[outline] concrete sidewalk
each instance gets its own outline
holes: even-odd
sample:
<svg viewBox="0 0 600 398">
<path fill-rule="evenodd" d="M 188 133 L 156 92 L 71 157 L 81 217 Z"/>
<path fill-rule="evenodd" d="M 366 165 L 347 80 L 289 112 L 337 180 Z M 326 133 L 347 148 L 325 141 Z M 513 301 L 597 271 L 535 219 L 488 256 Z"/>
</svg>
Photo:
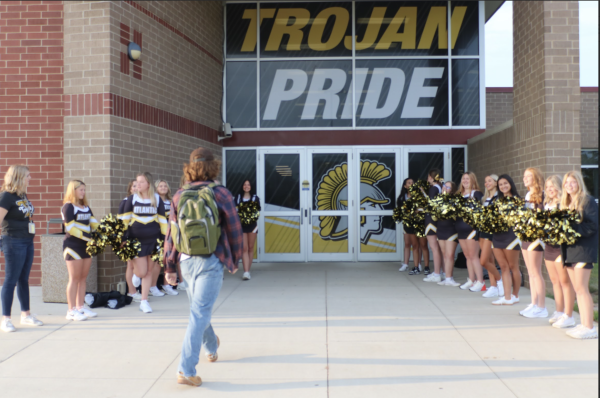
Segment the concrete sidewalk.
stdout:
<svg viewBox="0 0 600 398">
<path fill-rule="evenodd" d="M 154 312 L 145 316 L 135 304 L 120 310 L 98 309 L 98 318 L 78 323 L 65 320 L 66 305 L 42 303 L 41 297 L 32 297 L 32 310 L 47 324 L 41 328 L 20 327 L 18 299 L 13 308 L 13 320 L 19 331 L 10 334 L 0 333 L 0 391 L 2 397 L 171 397 L 175 396 L 230 397 L 438 397 L 598 397 L 598 340 L 578 341 L 566 336 L 564 331 L 550 327 L 547 319 L 526 319 L 517 313 L 529 303 L 529 291 L 522 288 L 521 303 L 511 307 L 495 307 L 480 294 L 423 282 L 423 277 L 399 273 L 394 263 L 313 263 L 309 264 L 254 264 L 251 281 L 241 282 L 241 274 L 227 275 L 214 312 L 213 325 L 221 340 L 218 363 L 209 363 L 202 352 L 197 369 L 205 384 L 198 388 L 177 385 L 175 376 L 188 315 L 188 295 L 150 299 Z M 465 270 L 457 270 L 456 280 L 466 280 Z M 554 311 L 554 301 L 547 299 L 548 312 Z"/>
</svg>

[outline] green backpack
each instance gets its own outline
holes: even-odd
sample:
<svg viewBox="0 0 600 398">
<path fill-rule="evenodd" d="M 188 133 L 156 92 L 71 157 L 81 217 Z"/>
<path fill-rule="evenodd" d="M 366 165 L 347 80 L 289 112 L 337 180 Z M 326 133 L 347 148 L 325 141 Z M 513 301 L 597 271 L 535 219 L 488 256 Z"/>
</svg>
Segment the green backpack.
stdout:
<svg viewBox="0 0 600 398">
<path fill-rule="evenodd" d="M 221 229 L 219 219 L 219 214 L 217 205 L 213 190 L 216 185 L 214 182 L 209 184 L 192 187 L 188 184 L 183 187 L 184 190 L 177 204 L 177 222 L 171 222 L 171 229 L 174 243 L 178 252 L 191 256 L 212 254 L 216 249 L 218 241 L 221 235 Z"/>
</svg>

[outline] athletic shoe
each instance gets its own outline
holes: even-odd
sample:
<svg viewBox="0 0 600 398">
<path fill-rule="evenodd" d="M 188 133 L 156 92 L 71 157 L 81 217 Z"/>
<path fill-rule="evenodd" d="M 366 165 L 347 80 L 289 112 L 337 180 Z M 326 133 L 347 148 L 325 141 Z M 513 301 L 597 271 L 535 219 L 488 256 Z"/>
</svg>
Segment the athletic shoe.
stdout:
<svg viewBox="0 0 600 398">
<path fill-rule="evenodd" d="M 445 284 L 445 286 L 449 286 L 454 287 L 460 286 L 460 283 L 456 282 L 453 278 L 454 277 L 449 277 L 444 280 Z"/>
<path fill-rule="evenodd" d="M 499 295 L 499 291 L 498 287 L 494 286 L 490 286 L 487 290 L 482 296 L 482 297 L 489 298 L 498 297 Z"/>
<path fill-rule="evenodd" d="M 423 271 L 424 275 L 428 275 L 432 273 L 429 267 L 425 267 L 425 269 Z"/>
<path fill-rule="evenodd" d="M 186 290 L 188 286 L 186 282 L 185 281 L 181 281 L 177 286 L 177 290 L 185 291 Z"/>
<path fill-rule="evenodd" d="M 92 318 L 97 317 L 97 313 L 94 312 L 84 307 L 80 310 L 77 311 L 81 313 L 84 315 L 88 318 Z"/>
<path fill-rule="evenodd" d="M 581 327 L 577 329 L 572 333 L 571 334 L 567 333 L 570 337 L 578 339 L 597 339 L 598 337 L 597 329 L 594 326 L 591 330 L 587 328 L 582 325 Z"/>
<path fill-rule="evenodd" d="M 474 284 L 472 280 L 468 279 L 467 282 L 460 286 L 460 289 L 465 290 L 473 286 L 473 284 Z"/>
<path fill-rule="evenodd" d="M 133 294 L 129 293 L 127 293 L 128 296 L 132 298 L 134 302 L 141 302 L 141 293 L 137 292 Z"/>
<path fill-rule="evenodd" d="M 562 312 L 554 311 L 549 320 L 549 324 L 553 324 L 560 320 L 565 314 Z"/>
<path fill-rule="evenodd" d="M 152 309 L 149 304 L 147 300 L 142 300 L 140 304 L 140 310 L 144 312 L 145 313 L 151 313 L 152 311 Z"/>
<path fill-rule="evenodd" d="M 154 286 L 152 287 L 151 287 L 149 292 L 150 294 L 151 295 L 157 297 L 161 297 L 165 296 L 165 293 L 164 293 L 157 288 L 159 287 Z"/>
<path fill-rule="evenodd" d="M 244 272 L 243 277 L 242 279 L 245 280 L 250 280 L 251 278 L 250 272 Z"/>
<path fill-rule="evenodd" d="M 516 303 L 520 302 L 520 299 L 511 294 L 511 300 L 514 302 L 512 303 Z"/>
<path fill-rule="evenodd" d="M 504 296 L 501 297 L 497 300 L 492 302 L 492 305 L 513 305 L 514 303 L 515 296 L 513 295 L 510 300 L 506 300 Z"/>
<path fill-rule="evenodd" d="M 202 379 L 198 376 L 184 376 L 183 373 L 179 372 L 177 378 L 177 383 L 179 384 L 188 385 L 196 387 L 198 387 L 202 385 Z"/>
<path fill-rule="evenodd" d="M 420 274 L 420 269 L 416 267 L 412 267 L 414 268 L 409 272 L 409 275 L 416 275 Z"/>
<path fill-rule="evenodd" d="M 66 319 L 69 320 L 80 321 L 84 321 L 88 319 L 88 317 L 82 313 L 76 310 L 72 310 L 67 312 Z"/>
<path fill-rule="evenodd" d="M 35 314 L 31 314 L 27 316 L 21 316 L 21 321 L 19 322 L 23 325 L 42 326 L 43 326 L 43 322 L 37 319 Z"/>
<path fill-rule="evenodd" d="M 523 316 L 529 318 L 544 318 L 548 317 L 548 312 L 546 308 L 541 308 L 536 306 L 535 305 L 533 309 L 529 311 L 524 313 Z"/>
<path fill-rule="evenodd" d="M 133 274 L 132 281 L 132 283 L 136 288 L 140 286 L 141 284 L 141 280 L 137 275 Z"/>
<path fill-rule="evenodd" d="M 423 270 L 423 268 L 421 264 L 419 263 L 417 266 L 420 272 L 424 271 Z"/>
<path fill-rule="evenodd" d="M 498 294 L 499 296 L 503 296 L 504 294 L 504 290 L 503 283 L 500 279 L 498 282 L 497 280 Z"/>
<path fill-rule="evenodd" d="M 12 323 L 11 319 L 5 319 L 7 318 L 3 319 L 2 320 L 0 324 L 0 330 L 1 330 L 8 333 L 17 331 L 16 330 L 16 329 Z"/>
<path fill-rule="evenodd" d="M 557 321 L 552 324 L 552 327 L 561 329 L 564 328 L 568 328 L 573 327 L 575 326 L 575 322 L 573 317 L 569 317 L 568 315 L 564 314 L 557 320 Z"/>
<path fill-rule="evenodd" d="M 474 292 L 479 292 L 483 290 L 485 290 L 485 284 L 482 282 L 476 281 L 469 289 L 469 291 Z"/>
<path fill-rule="evenodd" d="M 218 353 L 217 352 L 210 354 L 211 353 L 206 353 L 206 356 L 209 362 L 216 362 L 218 358 Z M 216 336 L 217 338 L 217 350 L 220 346 L 220 340 L 218 336 Z"/>
<path fill-rule="evenodd" d="M 174 296 L 180 294 L 170 285 L 162 285 L 162 288 L 164 292 L 168 295 L 170 295 Z"/>
<path fill-rule="evenodd" d="M 431 273 L 428 275 L 422 280 L 425 282 L 433 282 L 438 283 L 436 282 L 441 282 L 441 274 Z"/>
<path fill-rule="evenodd" d="M 405 270 L 410 266 L 407 264 L 402 264 L 402 265 L 399 269 L 400 273 L 401 272 L 407 271 Z"/>
<path fill-rule="evenodd" d="M 533 309 L 534 305 L 533 303 L 531 304 L 530 304 L 524 309 L 519 312 L 521 314 L 519 315 L 523 315 L 527 312 Z"/>
</svg>

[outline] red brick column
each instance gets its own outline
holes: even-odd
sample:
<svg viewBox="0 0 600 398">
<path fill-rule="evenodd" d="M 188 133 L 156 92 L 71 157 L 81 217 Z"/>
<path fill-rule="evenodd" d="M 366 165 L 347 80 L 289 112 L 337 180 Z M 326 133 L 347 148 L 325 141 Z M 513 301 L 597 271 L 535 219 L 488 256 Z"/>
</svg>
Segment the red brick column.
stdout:
<svg viewBox="0 0 600 398">
<path fill-rule="evenodd" d="M 45 233 L 47 219 L 60 218 L 63 186 L 63 1 L 0 1 L 0 173 L 2 177 L 10 165 L 25 164 L 30 168 L 32 179 L 28 194 L 36 209 L 34 218 L 38 235 Z M 36 252 L 30 282 L 34 286 L 41 285 L 41 273 L 40 242 L 38 236 L 35 241 Z M 0 283 L 4 278 L 4 257 L 0 257 Z"/>
</svg>

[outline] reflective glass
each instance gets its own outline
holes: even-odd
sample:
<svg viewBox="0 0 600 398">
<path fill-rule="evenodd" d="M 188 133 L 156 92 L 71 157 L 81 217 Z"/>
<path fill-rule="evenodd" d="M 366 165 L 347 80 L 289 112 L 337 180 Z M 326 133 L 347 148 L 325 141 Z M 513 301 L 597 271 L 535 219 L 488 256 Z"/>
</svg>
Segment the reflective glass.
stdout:
<svg viewBox="0 0 600 398">
<path fill-rule="evenodd" d="M 478 126 L 480 122 L 479 80 L 479 61 L 475 59 L 460 59 L 458 60 L 452 60 L 452 122 L 453 126 Z"/>
<path fill-rule="evenodd" d="M 452 13 L 451 32 L 453 44 L 452 47 L 452 55 L 479 55 L 479 15 L 479 5 L 477 1 L 452 1 L 451 4 Z"/>
<path fill-rule="evenodd" d="M 452 181 L 455 182 L 460 187 L 461 178 L 465 171 L 465 148 L 452 148 Z"/>
<path fill-rule="evenodd" d="M 227 58 L 257 58 L 257 3 L 243 4 L 230 4 L 226 5 L 226 35 L 227 39 L 226 44 L 226 54 Z"/>
<path fill-rule="evenodd" d="M 395 253 L 397 249 L 396 246 L 396 225 L 391 216 L 369 215 L 369 216 L 360 216 L 360 249 L 361 253 Z"/>
<path fill-rule="evenodd" d="M 599 163 L 598 158 L 598 151 L 597 149 L 593 149 L 589 150 L 585 149 L 587 150 L 582 150 L 581 164 L 584 165 L 598 166 Z"/>
<path fill-rule="evenodd" d="M 348 174 L 347 169 L 348 155 L 344 153 L 336 154 L 312 154 L 312 183 L 314 195 L 312 206 L 313 210 L 348 210 Z"/>
<path fill-rule="evenodd" d="M 599 179 L 598 168 L 582 168 L 582 173 L 586 187 L 590 194 L 597 199 L 599 198 L 599 187 L 598 189 Z"/>
<path fill-rule="evenodd" d="M 242 193 L 242 186 L 245 180 L 249 180 L 252 188 L 251 193 L 256 195 L 256 150 L 225 150 L 225 168 L 226 184 L 229 191 L 235 196 Z"/>
<path fill-rule="evenodd" d="M 348 224 L 348 216 L 312 216 L 312 253 L 348 253 L 348 236 L 347 232 Z M 338 233 L 344 231 L 344 233 Z"/>
<path fill-rule="evenodd" d="M 267 216 L 265 219 L 265 253 L 300 253 L 300 217 L 281 217 Z"/>
<path fill-rule="evenodd" d="M 265 195 L 264 202 L 265 204 L 264 211 L 287 211 L 300 209 L 300 193 L 299 154 L 265 154 L 265 162 L 264 166 L 265 174 Z"/>
<path fill-rule="evenodd" d="M 443 172 L 444 168 L 444 153 L 439 152 L 429 153 L 421 152 L 423 153 L 412 152 L 414 153 L 409 153 L 409 164 L 408 177 L 415 181 L 420 180 L 427 180 L 428 172 L 435 167 Z"/>
<path fill-rule="evenodd" d="M 254 60 L 249 62 L 227 62 L 226 67 L 226 122 L 230 123 L 232 128 L 257 128 L 257 108 L 256 103 L 257 93 L 256 74 L 257 64 Z"/>
<path fill-rule="evenodd" d="M 395 206 L 395 177 L 394 173 L 396 168 L 394 153 L 360 153 L 361 164 L 360 169 L 360 210 L 368 211 L 387 210 L 392 210 Z"/>
</svg>

